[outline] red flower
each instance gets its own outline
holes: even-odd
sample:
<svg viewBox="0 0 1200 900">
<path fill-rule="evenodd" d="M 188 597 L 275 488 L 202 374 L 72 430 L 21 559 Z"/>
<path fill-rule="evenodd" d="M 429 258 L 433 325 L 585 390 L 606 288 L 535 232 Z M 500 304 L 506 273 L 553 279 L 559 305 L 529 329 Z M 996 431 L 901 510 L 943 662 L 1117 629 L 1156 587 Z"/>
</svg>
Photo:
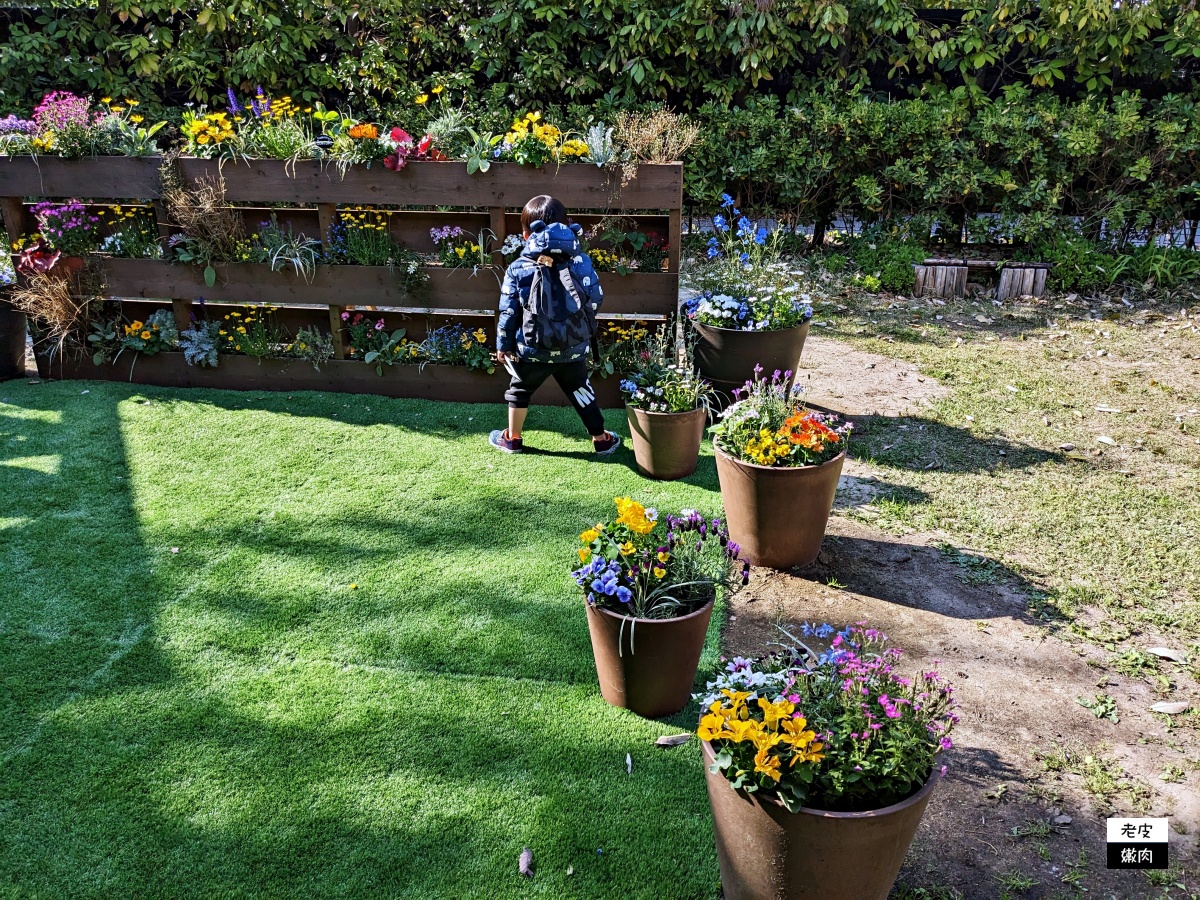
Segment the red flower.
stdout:
<svg viewBox="0 0 1200 900">
<path fill-rule="evenodd" d="M 418 142 L 416 149 L 418 157 L 423 157 L 427 155 L 432 147 L 433 139 L 431 135 L 427 134 Z"/>
<path fill-rule="evenodd" d="M 449 158 L 438 149 L 435 148 L 431 150 L 429 158 L 435 161 L 445 161 Z"/>
<path fill-rule="evenodd" d="M 385 157 L 383 162 L 385 167 L 390 170 L 397 171 L 403 169 L 407 162 L 406 158 L 396 153 L 394 153 Z"/>
<path fill-rule="evenodd" d="M 390 133 L 390 139 L 394 142 L 400 145 L 406 144 L 411 145 L 412 139 L 410 135 L 400 127 L 394 127 Z"/>
</svg>

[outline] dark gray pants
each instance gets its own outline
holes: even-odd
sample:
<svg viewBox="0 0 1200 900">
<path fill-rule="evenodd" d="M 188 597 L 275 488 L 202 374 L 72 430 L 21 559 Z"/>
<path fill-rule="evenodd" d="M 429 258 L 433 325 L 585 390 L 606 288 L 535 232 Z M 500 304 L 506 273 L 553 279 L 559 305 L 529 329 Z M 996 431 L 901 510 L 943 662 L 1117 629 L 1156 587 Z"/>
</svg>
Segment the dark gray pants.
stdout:
<svg viewBox="0 0 1200 900">
<path fill-rule="evenodd" d="M 577 412 L 590 435 L 594 437 L 604 435 L 605 429 L 602 414 L 595 397 L 595 393 L 588 379 L 587 363 L 584 358 L 576 361 L 561 363 L 537 362 L 521 360 L 504 364 L 512 377 L 505 398 L 509 406 L 515 408 L 528 408 L 533 394 L 550 377 L 554 378 Z"/>
</svg>

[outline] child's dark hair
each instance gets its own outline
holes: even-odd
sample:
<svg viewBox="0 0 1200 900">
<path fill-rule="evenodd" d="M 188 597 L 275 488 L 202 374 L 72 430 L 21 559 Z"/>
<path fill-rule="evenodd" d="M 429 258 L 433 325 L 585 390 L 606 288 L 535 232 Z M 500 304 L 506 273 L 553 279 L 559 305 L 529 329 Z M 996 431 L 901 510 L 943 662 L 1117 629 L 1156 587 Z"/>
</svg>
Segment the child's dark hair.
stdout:
<svg viewBox="0 0 1200 900">
<path fill-rule="evenodd" d="M 550 195 L 539 195 L 534 197 L 526 203 L 521 212 L 521 226 L 524 231 L 529 231 L 532 223 L 540 220 L 548 225 L 555 223 L 569 224 L 567 211 L 563 203 Z"/>
</svg>

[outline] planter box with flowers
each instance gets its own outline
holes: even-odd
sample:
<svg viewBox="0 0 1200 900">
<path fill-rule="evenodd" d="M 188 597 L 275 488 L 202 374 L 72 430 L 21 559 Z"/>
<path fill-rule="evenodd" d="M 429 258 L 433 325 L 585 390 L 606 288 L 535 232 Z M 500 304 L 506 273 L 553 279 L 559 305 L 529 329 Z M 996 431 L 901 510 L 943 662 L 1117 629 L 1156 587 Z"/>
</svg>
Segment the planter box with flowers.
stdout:
<svg viewBox="0 0 1200 900">
<path fill-rule="evenodd" d="M 658 210 L 637 220 L 668 234 L 663 272 L 642 265 L 602 275 L 607 299 L 600 315 L 664 320 L 677 306 L 683 166 L 642 162 L 622 173 L 609 130 L 575 139 L 530 113 L 500 137 L 474 135 L 463 123 L 413 139 L 400 128 L 383 129 L 319 109 L 302 111 L 285 98 L 274 102 L 260 94 L 244 107 L 231 93 L 229 113 L 185 112 L 182 151 L 163 171 L 154 136 L 160 126 L 144 127 L 130 104 L 93 106 L 86 99 L 59 92 L 47 97 L 29 121 L 8 118 L 0 129 L 0 204 L 10 239 L 49 269 L 61 237 L 42 234 L 43 243 L 32 246 L 30 197 L 137 201 L 138 222 L 105 223 L 90 241 L 89 282 L 103 284 L 103 297 L 170 300 L 180 332 L 226 303 L 257 302 L 291 307 L 326 306 L 323 326 L 334 341 L 334 360 L 354 363 L 340 316 L 345 307 L 385 307 L 412 315 L 493 317 L 504 263 L 521 247 L 511 234 L 512 212 L 536 193 L 553 192 L 571 209 L 591 213 Z M 462 267 L 436 267 L 398 242 L 392 216 L 405 229 L 450 230 L 461 220 L 480 233 Z M 471 379 L 481 390 L 468 399 L 499 399 L 499 379 Z M 81 321 L 66 342 L 41 340 L 42 347 L 81 345 L 89 323 Z M 298 205 L 256 213 L 271 220 L 252 224 L 252 203 Z M 290 368 L 280 368 L 279 390 L 292 390 Z M 385 393 L 406 390 L 407 377 L 390 381 Z M 46 273 L 27 266 L 23 287 Z M 59 373 L 87 371 L 58 360 Z M 161 363 L 147 369 L 174 380 Z M 309 237 L 292 225 L 306 221 Z M 374 383 L 352 379 L 358 390 Z"/>
<path fill-rule="evenodd" d="M 887 646 L 887 636 L 859 625 L 843 629 L 805 624 L 800 638 L 830 641 L 819 654 L 795 636 L 785 650 L 758 660 L 734 659 L 700 698 L 702 716 L 699 727 L 724 896 L 728 900 L 814 900 L 833 897 L 886 900 L 944 766 L 939 766 L 938 754 L 953 747 L 949 735 L 957 719 L 952 691 L 935 669 L 907 679 L 894 670 L 900 651 Z"/>
</svg>

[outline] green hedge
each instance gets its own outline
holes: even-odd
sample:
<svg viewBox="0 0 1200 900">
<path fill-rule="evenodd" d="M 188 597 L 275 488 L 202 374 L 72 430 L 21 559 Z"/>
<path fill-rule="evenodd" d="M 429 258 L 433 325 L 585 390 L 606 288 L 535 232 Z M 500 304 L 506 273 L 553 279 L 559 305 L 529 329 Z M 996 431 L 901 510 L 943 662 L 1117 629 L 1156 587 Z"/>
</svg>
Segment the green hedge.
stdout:
<svg viewBox="0 0 1200 900">
<path fill-rule="evenodd" d="M 983 97 L 1011 84 L 1089 91 L 1142 87 L 1161 91 L 1188 90 L 1200 74 L 1200 8 L 1173 0 L 1144 0 L 1116 5 L 1109 0 L 950 0 L 931 11 L 902 0 L 673 0 L 355 0 L 200 0 L 107 0 L 98 4 L 57 4 L 43 12 L 7 9 L 7 27 L 0 27 L 0 77 L 6 105 L 20 105 L 53 88 L 214 103 L 228 84 L 329 101 L 400 102 L 434 79 L 478 90 L 494 84 L 521 103 L 663 100 L 688 110 L 710 99 L 726 103 L 766 89 L 783 97 L 817 84 L 841 90 L 871 88 L 905 94 L 943 84 Z"/>
</svg>

